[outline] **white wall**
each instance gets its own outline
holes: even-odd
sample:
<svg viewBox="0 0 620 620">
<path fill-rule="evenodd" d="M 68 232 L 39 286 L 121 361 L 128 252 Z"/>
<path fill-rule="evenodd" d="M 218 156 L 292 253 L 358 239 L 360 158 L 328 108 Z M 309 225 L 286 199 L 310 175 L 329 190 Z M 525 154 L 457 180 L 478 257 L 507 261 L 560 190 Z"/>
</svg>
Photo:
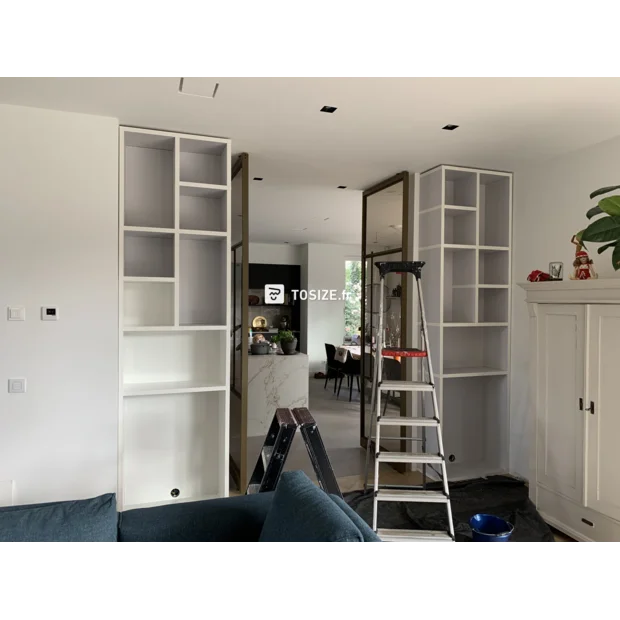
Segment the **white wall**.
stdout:
<svg viewBox="0 0 620 620">
<path fill-rule="evenodd" d="M 307 319 L 307 350 L 311 374 L 320 370 L 324 370 L 325 354 L 325 343 L 330 343 L 337 346 L 342 343 L 344 336 L 344 301 L 323 301 L 315 300 L 302 305 L 306 305 Z M 307 290 L 336 290 L 339 296 L 345 288 L 345 260 L 350 259 L 360 260 L 361 246 L 311 243 L 307 245 Z"/>
<path fill-rule="evenodd" d="M 529 325 L 524 291 L 516 284 L 526 281 L 527 275 L 534 269 L 548 270 L 549 261 L 560 261 L 564 262 L 565 278 L 571 273 L 575 247 L 570 242 L 572 235 L 587 225 L 585 214 L 588 208 L 597 204 L 588 198 L 591 192 L 603 186 L 620 184 L 620 137 L 563 156 L 515 173 L 515 184 L 513 233 L 513 322 L 511 352 L 511 471 L 524 476 L 528 476 L 528 459 L 530 447 L 528 420 L 528 395 Z M 611 266 L 611 253 L 598 255 L 595 250 L 598 244 L 587 244 L 600 277 L 618 277 Z"/>
<path fill-rule="evenodd" d="M 249 263 L 272 264 L 301 265 L 301 247 L 303 246 L 281 243 L 249 243 Z"/>
<path fill-rule="evenodd" d="M 118 368 L 118 123 L 116 119 L 13 106 L 0 105 L 0 306 L 3 314 L 0 318 L 0 481 L 14 480 L 13 504 L 80 498 L 116 491 L 117 471 Z M 27 377 L 26 394 L 7 394 L 8 377 Z M 6 306 L 26 306 L 26 322 L 7 322 Z M 40 306 L 55 305 L 60 309 L 58 322 L 40 321 Z"/>
</svg>

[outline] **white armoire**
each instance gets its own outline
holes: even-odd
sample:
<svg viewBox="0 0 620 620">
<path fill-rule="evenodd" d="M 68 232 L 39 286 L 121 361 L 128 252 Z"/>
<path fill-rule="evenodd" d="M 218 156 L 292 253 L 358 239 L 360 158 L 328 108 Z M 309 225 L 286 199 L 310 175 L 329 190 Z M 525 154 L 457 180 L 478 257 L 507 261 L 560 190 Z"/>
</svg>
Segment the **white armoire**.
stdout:
<svg viewBox="0 0 620 620">
<path fill-rule="evenodd" d="M 530 345 L 530 392 L 532 441 L 530 488 L 530 497 L 545 520 L 550 524 L 578 540 L 589 541 L 620 541 L 620 279 L 587 280 L 521 284 L 527 293 L 531 332 Z"/>
</svg>

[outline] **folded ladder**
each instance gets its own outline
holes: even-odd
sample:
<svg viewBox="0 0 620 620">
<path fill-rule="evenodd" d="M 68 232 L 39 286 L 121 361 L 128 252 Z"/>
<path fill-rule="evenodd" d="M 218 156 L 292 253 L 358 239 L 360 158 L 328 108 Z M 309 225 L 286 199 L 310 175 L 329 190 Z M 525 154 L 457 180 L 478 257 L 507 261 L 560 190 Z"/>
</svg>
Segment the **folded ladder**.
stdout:
<svg viewBox="0 0 620 620">
<path fill-rule="evenodd" d="M 421 273 L 424 261 L 382 262 L 375 263 L 379 270 L 381 284 L 388 273 L 411 274 L 415 276 L 419 302 L 421 348 L 383 347 L 383 295 L 380 295 L 379 320 L 375 357 L 371 404 L 371 410 L 375 410 L 371 432 L 367 443 L 365 481 L 365 490 L 367 485 L 371 445 L 375 446 L 373 514 L 372 527 L 383 541 L 411 541 L 450 542 L 455 540 L 442 436 L 430 352 L 428 344 L 428 335 L 421 284 Z M 379 506 L 381 502 L 409 502 L 443 504 L 447 510 L 447 531 L 424 530 L 382 529 L 377 527 Z M 387 416 L 381 413 L 381 393 L 390 391 L 421 393 L 422 400 L 429 393 L 432 401 L 433 417 L 425 417 L 422 406 L 422 417 Z M 422 465 L 423 477 L 423 487 L 401 485 L 397 487 L 380 484 L 380 463 L 398 463 Z M 384 357 L 419 358 L 427 363 L 422 368 L 422 381 L 408 381 L 382 380 L 382 361 Z M 422 452 L 390 452 L 381 448 L 382 431 L 393 427 L 420 428 L 422 438 L 383 436 L 383 439 L 398 439 L 410 442 L 421 441 Z M 426 490 L 426 466 L 433 468 L 441 477 L 444 489 L 440 491 Z M 438 453 L 426 453 L 427 431 L 436 432 Z"/>
</svg>

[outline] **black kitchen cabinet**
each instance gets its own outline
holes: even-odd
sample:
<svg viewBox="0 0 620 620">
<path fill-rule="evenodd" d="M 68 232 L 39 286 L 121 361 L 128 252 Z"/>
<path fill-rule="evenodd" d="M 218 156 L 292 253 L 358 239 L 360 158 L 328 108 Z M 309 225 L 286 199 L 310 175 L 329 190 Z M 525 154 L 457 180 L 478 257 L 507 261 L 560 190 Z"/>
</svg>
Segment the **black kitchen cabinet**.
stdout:
<svg viewBox="0 0 620 620">
<path fill-rule="evenodd" d="M 268 284 L 283 284 L 287 293 L 294 289 L 299 290 L 301 277 L 299 265 L 267 264 L 259 264 L 249 263 L 249 289 L 259 289 Z"/>
</svg>

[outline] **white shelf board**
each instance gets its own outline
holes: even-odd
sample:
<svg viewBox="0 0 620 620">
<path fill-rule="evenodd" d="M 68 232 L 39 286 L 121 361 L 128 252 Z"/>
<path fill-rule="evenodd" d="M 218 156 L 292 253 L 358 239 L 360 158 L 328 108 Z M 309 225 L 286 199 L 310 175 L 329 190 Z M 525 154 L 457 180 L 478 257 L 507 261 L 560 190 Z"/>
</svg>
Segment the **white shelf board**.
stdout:
<svg viewBox="0 0 620 620">
<path fill-rule="evenodd" d="M 137 237 L 168 237 L 175 233 L 175 229 L 165 228 L 139 227 L 135 226 L 124 226 L 124 231 L 127 235 Z"/>
<path fill-rule="evenodd" d="M 437 323 L 430 323 L 429 321 L 428 326 L 449 328 L 456 327 L 507 327 L 509 323 L 505 322 L 466 322 L 468 323 L 460 322 L 444 322 L 443 324 Z"/>
<path fill-rule="evenodd" d="M 476 288 L 476 285 L 474 284 L 467 284 L 463 285 L 452 285 L 451 288 L 456 289 L 463 289 Z"/>
<path fill-rule="evenodd" d="M 450 215 L 456 216 L 463 215 L 469 213 L 474 212 L 478 209 L 476 207 L 468 206 L 449 205 L 445 205 L 445 211 Z"/>
<path fill-rule="evenodd" d="M 461 251 L 474 250 L 478 247 L 476 245 L 456 244 L 443 244 L 444 249 L 447 251 L 455 251 L 453 252 Z"/>
<path fill-rule="evenodd" d="M 127 384 L 123 386 L 123 395 L 126 397 L 132 397 L 189 393 L 223 391 L 227 389 L 225 385 L 209 385 L 204 382 L 199 383 L 195 382 L 163 382 L 161 383 L 131 384 Z"/>
<path fill-rule="evenodd" d="M 180 194 L 184 196 L 188 196 L 210 198 L 215 198 L 224 195 L 228 188 L 226 185 L 220 185 L 199 183 L 183 182 L 179 182 Z"/>
<path fill-rule="evenodd" d="M 180 325 L 178 326 L 127 326 L 122 330 L 127 333 L 128 332 L 170 332 L 172 333 L 180 331 L 217 331 L 226 330 L 226 325 Z"/>
<path fill-rule="evenodd" d="M 481 245 L 478 247 L 480 251 L 481 252 L 492 252 L 509 251 L 510 249 L 509 247 L 499 246 L 487 246 Z"/>
<path fill-rule="evenodd" d="M 221 495 L 213 494 L 179 499 L 170 498 L 172 499 L 159 502 L 146 503 L 140 504 L 126 505 L 123 507 L 123 511 L 131 510 L 133 509 L 150 508 L 167 505 L 178 503 L 184 503 L 216 499 L 222 497 Z"/>
<path fill-rule="evenodd" d="M 509 371 L 485 367 L 458 367 L 456 368 L 444 368 L 441 374 L 442 378 L 457 378 L 472 377 L 495 376 L 500 376 L 507 375 Z"/>
<path fill-rule="evenodd" d="M 216 231 L 188 230 L 180 230 L 180 236 L 182 240 L 215 240 L 224 239 L 228 236 L 226 232 Z"/>
<path fill-rule="evenodd" d="M 478 288 L 483 289 L 506 289 L 510 288 L 510 286 L 506 284 L 480 284 L 479 283 Z"/>
<path fill-rule="evenodd" d="M 124 276 L 124 282 L 149 283 L 174 283 L 176 278 L 172 277 L 138 277 Z"/>
</svg>

